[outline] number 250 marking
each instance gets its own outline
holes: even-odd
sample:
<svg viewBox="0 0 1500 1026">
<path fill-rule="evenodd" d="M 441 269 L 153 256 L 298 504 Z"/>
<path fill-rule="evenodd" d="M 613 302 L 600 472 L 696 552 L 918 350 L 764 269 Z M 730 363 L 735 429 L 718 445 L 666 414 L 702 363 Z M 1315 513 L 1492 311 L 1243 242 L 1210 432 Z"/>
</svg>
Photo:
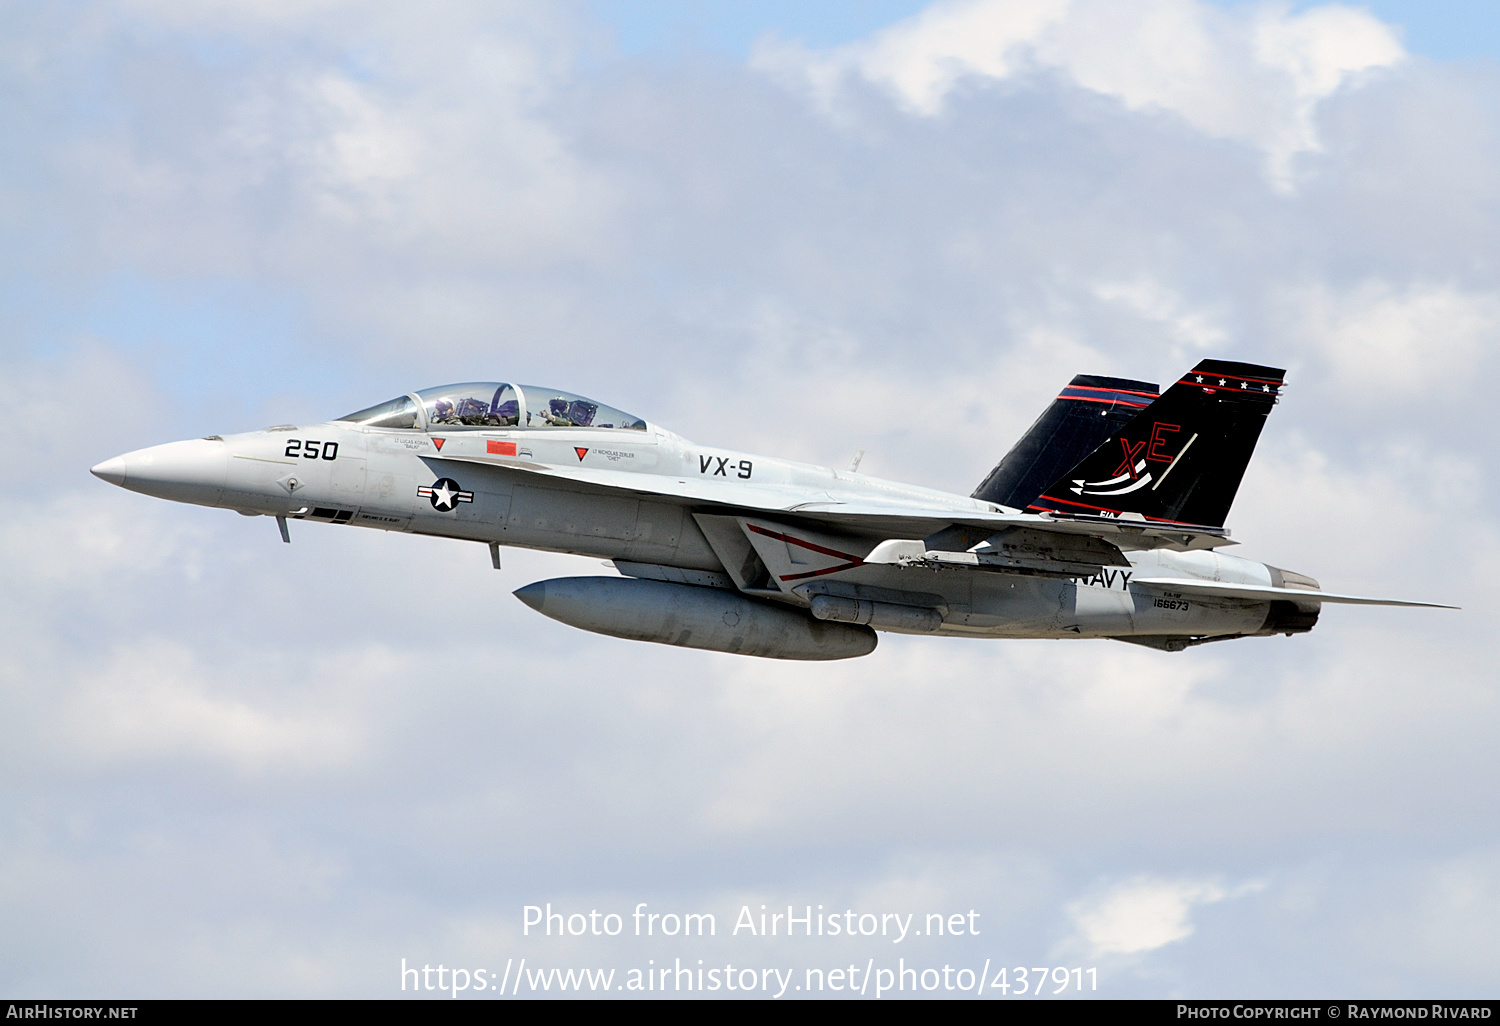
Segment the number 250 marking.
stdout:
<svg viewBox="0 0 1500 1026">
<path fill-rule="evenodd" d="M 337 441 L 322 442 L 314 440 L 303 441 L 296 439 L 290 439 L 287 443 L 284 455 L 288 457 L 295 457 L 300 455 L 304 458 L 311 459 L 336 460 L 339 445 Z"/>
</svg>

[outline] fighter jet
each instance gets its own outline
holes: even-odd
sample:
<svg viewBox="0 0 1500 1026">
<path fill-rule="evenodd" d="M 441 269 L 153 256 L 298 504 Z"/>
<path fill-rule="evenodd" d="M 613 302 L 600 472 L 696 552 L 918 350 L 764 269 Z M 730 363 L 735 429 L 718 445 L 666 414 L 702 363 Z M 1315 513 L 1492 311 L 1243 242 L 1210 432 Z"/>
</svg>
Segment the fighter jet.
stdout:
<svg viewBox="0 0 1500 1026">
<path fill-rule="evenodd" d="M 1075 377 L 970 496 L 690 442 L 653 423 L 567 391 L 497 382 L 471 382 L 416 391 L 329 422 L 168 443 L 115 457 L 91 469 L 106 482 L 153 496 L 275 518 L 285 542 L 290 519 L 484 542 L 498 570 L 502 545 L 578 554 L 608 560 L 620 576 L 565 577 L 531 583 L 514 593 L 526 605 L 565 624 L 620 638 L 771 658 L 822 660 L 863 656 L 877 647 L 877 631 L 982 638 L 1113 639 L 1171 652 L 1212 641 L 1307 633 L 1327 603 L 1410 606 L 1438 605 L 1328 593 L 1309 576 L 1222 552 L 1232 544 L 1224 522 L 1264 423 L 1286 388 L 1282 369 L 1206 359 L 1164 391 L 1147 382 L 1086 374 Z"/>
</svg>

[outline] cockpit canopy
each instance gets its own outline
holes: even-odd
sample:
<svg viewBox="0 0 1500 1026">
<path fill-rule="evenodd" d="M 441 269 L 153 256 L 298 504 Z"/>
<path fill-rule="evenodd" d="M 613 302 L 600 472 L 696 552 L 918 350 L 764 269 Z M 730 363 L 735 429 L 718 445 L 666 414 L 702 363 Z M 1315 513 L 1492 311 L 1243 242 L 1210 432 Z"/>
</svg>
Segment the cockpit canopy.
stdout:
<svg viewBox="0 0 1500 1026">
<path fill-rule="evenodd" d="M 437 428 L 445 431 L 518 427 L 573 427 L 606 428 L 646 431 L 647 425 L 643 420 L 572 393 L 532 386 L 490 382 L 470 382 L 425 389 L 343 417 L 339 420 L 383 428 Z"/>
</svg>

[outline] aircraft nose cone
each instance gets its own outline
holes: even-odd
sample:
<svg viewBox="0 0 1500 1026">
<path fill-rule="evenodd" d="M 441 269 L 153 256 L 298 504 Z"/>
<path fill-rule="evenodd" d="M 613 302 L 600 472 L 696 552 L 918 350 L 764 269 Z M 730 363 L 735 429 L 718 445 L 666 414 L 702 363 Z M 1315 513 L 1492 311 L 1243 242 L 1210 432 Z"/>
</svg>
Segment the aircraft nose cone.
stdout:
<svg viewBox="0 0 1500 1026">
<path fill-rule="evenodd" d="M 126 479 L 126 464 L 124 458 L 118 456 L 102 462 L 92 467 L 90 471 L 93 475 L 111 484 L 118 486 L 123 486 Z"/>
<path fill-rule="evenodd" d="M 540 612 L 545 601 L 546 589 L 546 581 L 540 581 L 516 590 L 513 594 L 525 604 L 534 610 Z"/>
<path fill-rule="evenodd" d="M 104 462 L 93 468 L 92 472 L 102 479 L 136 492 L 171 500 L 207 505 L 216 505 L 223 495 L 230 454 L 221 440 L 197 439 L 165 444 L 131 452 Z"/>
</svg>

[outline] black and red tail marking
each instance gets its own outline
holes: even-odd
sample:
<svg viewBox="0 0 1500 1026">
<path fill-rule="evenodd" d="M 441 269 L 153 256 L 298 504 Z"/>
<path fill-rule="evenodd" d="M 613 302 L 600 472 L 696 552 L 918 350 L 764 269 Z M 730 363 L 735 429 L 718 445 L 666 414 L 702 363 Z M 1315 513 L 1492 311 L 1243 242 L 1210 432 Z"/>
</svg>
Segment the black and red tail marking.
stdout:
<svg viewBox="0 0 1500 1026">
<path fill-rule="evenodd" d="M 973 497 L 1015 509 L 1025 509 L 1045 487 L 1093 451 L 1159 396 L 1156 384 L 1127 379 L 1079 374 L 1069 383 L 973 493 Z"/>
<path fill-rule="evenodd" d="M 786 575 L 779 575 L 779 580 L 784 582 L 828 575 L 841 572 L 864 565 L 863 559 L 852 554 L 839 551 L 783 533 L 766 529 L 752 523 L 746 523 L 746 528 L 754 533 L 819 553 L 847 561 L 841 564 L 818 570 Z"/>
<path fill-rule="evenodd" d="M 1159 393 L 1155 384 L 1129 381 L 1125 379 L 1103 378 L 1079 374 L 1058 396 L 1059 400 L 1087 402 L 1138 409 L 1143 408 L 1155 400 Z M 1084 384 L 1080 382 L 1107 382 L 1111 384 Z"/>
<path fill-rule="evenodd" d="M 1204 360 L 1067 472 L 1029 502 L 1030 511 L 1113 517 L 1129 515 L 1160 523 L 1222 527 L 1266 418 L 1284 388 L 1284 370 L 1230 361 Z"/>
</svg>

